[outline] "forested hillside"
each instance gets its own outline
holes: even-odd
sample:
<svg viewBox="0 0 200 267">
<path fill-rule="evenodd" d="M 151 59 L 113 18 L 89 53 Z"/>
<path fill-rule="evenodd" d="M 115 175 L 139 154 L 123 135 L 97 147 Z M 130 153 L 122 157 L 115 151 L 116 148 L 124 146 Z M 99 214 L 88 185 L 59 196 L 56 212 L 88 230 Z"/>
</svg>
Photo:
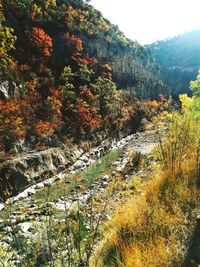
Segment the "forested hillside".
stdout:
<svg viewBox="0 0 200 267">
<path fill-rule="evenodd" d="M 146 46 L 152 49 L 153 54 L 161 67 L 161 75 L 162 79 L 166 81 L 169 86 L 169 93 L 177 97 L 181 93 L 186 93 L 190 94 L 189 87 L 190 80 L 194 80 L 197 74 L 200 67 L 200 30 L 196 30 L 165 40 L 156 42 L 151 45 Z"/>
<path fill-rule="evenodd" d="M 137 102 L 132 95 L 128 97 L 117 89 L 125 89 L 134 93 L 137 97 L 150 98 L 158 98 L 162 85 L 159 79 L 159 68 L 149 50 L 135 41 L 128 40 L 118 28 L 102 17 L 101 13 L 88 4 L 81 0 L 62 0 L 58 1 L 52 0 L 45 1 L 35 0 L 1 0 L 1 8 L 0 35 L 2 40 L 0 46 L 0 64 L 1 70 L 0 77 L 3 82 L 1 86 L 0 119 L 0 146 L 9 148 L 12 143 L 20 139 L 31 137 L 31 142 L 42 137 L 63 136 L 69 133 L 78 139 L 85 135 L 90 136 L 94 129 L 105 127 L 114 129 L 123 125 L 138 109 Z"/>
</svg>

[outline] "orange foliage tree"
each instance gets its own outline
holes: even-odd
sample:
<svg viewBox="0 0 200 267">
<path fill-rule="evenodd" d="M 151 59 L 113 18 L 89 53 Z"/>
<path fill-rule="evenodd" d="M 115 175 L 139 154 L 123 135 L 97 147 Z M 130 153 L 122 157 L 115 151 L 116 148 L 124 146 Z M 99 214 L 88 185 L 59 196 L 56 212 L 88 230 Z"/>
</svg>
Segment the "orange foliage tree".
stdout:
<svg viewBox="0 0 200 267">
<path fill-rule="evenodd" d="M 35 124 L 36 118 L 35 110 L 40 106 L 40 97 L 38 93 L 34 91 L 30 91 L 26 96 L 15 96 L 7 100 L 1 100 L 0 103 L 0 146 L 5 147 L 8 145 L 13 143 L 18 140 L 26 137 L 27 133 L 31 131 L 34 124 Z"/>
<path fill-rule="evenodd" d="M 73 35 L 70 36 L 70 35 L 68 32 L 64 34 L 63 37 L 65 41 L 65 44 L 67 48 L 68 52 L 70 55 L 71 59 L 76 60 L 74 61 L 78 61 L 81 56 L 81 53 L 80 53 L 83 49 L 83 44 L 82 40 L 78 37 L 76 37 Z"/>
<path fill-rule="evenodd" d="M 96 103 L 95 98 L 95 97 L 91 91 L 87 86 L 86 86 L 82 88 L 76 102 L 76 119 L 77 119 L 76 123 L 76 127 L 89 127 L 90 129 L 93 128 L 97 128 L 100 126 L 101 118 L 98 114 L 98 112 L 97 108 L 95 104 Z"/>
<path fill-rule="evenodd" d="M 0 147 L 4 148 L 12 144 L 21 139 L 26 138 L 28 134 L 35 135 L 39 137 L 44 136 L 49 136 L 53 135 L 55 131 L 63 125 L 62 118 L 61 107 L 62 109 L 62 90 L 54 89 L 50 89 L 49 95 L 47 99 L 42 99 L 41 95 L 35 90 L 35 82 L 28 82 L 27 85 L 28 92 L 24 95 L 17 95 L 7 100 L 0 100 Z"/>
<path fill-rule="evenodd" d="M 52 48 L 53 44 L 52 39 L 43 29 L 37 27 L 33 27 L 30 33 L 29 31 L 28 34 L 32 43 L 32 44 L 43 56 L 47 57 L 51 56 L 52 52 Z"/>
<path fill-rule="evenodd" d="M 63 95 L 63 91 L 58 89 L 50 89 L 49 92 L 50 95 L 48 96 L 47 100 L 45 100 L 43 107 L 43 113 L 45 117 L 46 118 L 42 120 L 40 119 L 35 125 L 35 131 L 38 136 L 52 136 L 56 130 L 63 126 L 62 115 L 61 111 L 62 105 Z"/>
</svg>

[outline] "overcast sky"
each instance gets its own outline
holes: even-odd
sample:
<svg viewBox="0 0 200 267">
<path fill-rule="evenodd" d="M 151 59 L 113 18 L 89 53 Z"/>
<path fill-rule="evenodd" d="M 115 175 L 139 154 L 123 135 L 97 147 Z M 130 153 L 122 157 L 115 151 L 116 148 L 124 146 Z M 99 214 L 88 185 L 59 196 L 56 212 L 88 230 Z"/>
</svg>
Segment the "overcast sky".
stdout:
<svg viewBox="0 0 200 267">
<path fill-rule="evenodd" d="M 97 9 L 101 11 L 103 15 L 113 23 L 118 25 L 121 31 L 123 31 L 128 38 L 136 40 L 143 44 L 149 43 L 166 38 L 195 29 L 200 28 L 200 0 L 91 0 L 91 4 Z"/>
</svg>

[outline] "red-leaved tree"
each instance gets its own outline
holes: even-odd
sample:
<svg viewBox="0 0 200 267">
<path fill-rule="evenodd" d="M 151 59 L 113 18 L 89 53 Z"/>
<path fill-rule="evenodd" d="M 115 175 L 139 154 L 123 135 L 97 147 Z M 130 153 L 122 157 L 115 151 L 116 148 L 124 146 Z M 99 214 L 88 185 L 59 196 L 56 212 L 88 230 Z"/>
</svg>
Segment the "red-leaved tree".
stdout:
<svg viewBox="0 0 200 267">
<path fill-rule="evenodd" d="M 33 46 L 39 51 L 39 53 L 46 57 L 47 57 L 51 56 L 52 52 L 52 48 L 53 44 L 52 39 L 43 29 L 37 27 L 33 27 L 31 31 L 32 32 L 28 32 L 28 35 L 31 41 Z"/>
</svg>

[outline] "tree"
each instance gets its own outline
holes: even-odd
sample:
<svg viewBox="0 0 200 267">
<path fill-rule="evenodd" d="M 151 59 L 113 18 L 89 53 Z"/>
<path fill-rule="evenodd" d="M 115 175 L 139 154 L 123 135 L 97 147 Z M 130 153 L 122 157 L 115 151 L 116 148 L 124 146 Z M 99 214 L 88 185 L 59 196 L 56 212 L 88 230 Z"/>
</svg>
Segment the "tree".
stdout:
<svg viewBox="0 0 200 267">
<path fill-rule="evenodd" d="M 90 86 L 93 89 L 94 93 L 97 96 L 98 106 L 99 104 L 100 114 L 108 115 L 110 105 L 117 100 L 117 88 L 114 82 L 113 83 L 110 79 L 106 78 L 99 77 L 96 81 L 96 83 Z"/>
<path fill-rule="evenodd" d="M 197 79 L 195 81 L 191 81 L 190 86 L 190 88 L 194 96 L 199 97 L 200 97 L 200 70 L 197 76 Z"/>
<path fill-rule="evenodd" d="M 0 68 L 4 73 L 4 74 L 8 72 L 10 67 L 13 65 L 13 58 L 12 60 L 11 52 L 15 49 L 15 45 L 16 37 L 14 34 L 14 30 L 12 28 L 5 26 L 4 27 L 5 18 L 3 12 L 3 8 L 1 2 L 0 4 Z"/>
<path fill-rule="evenodd" d="M 33 46 L 37 49 L 40 54 L 46 57 L 47 57 L 51 56 L 52 52 L 52 48 L 53 44 L 52 39 L 43 29 L 37 27 L 33 27 L 30 33 L 29 31 L 28 34 L 32 43 Z"/>
<path fill-rule="evenodd" d="M 30 90 L 28 94 L 24 96 L 17 95 L 7 100 L 0 100 L 0 147 L 5 147 L 9 146 L 17 141 L 17 140 L 25 138 L 28 132 L 30 133 L 33 129 L 33 124 L 34 126 L 37 120 L 36 112 L 40 108 L 41 104 L 41 99 L 38 93 L 34 90 Z"/>
<path fill-rule="evenodd" d="M 79 68 L 80 66 L 78 73 L 78 74 L 82 81 L 89 82 L 91 79 L 91 75 L 95 73 L 94 72 L 92 69 L 88 68 L 88 66 L 83 64 L 79 64 Z"/>
<path fill-rule="evenodd" d="M 76 125 L 79 129 L 81 126 L 85 127 L 91 127 L 95 128 L 99 127 L 100 123 L 100 117 L 98 114 L 98 110 L 96 106 L 96 98 L 91 91 L 87 86 L 86 86 L 82 88 L 78 97 L 76 101 Z"/>
</svg>

